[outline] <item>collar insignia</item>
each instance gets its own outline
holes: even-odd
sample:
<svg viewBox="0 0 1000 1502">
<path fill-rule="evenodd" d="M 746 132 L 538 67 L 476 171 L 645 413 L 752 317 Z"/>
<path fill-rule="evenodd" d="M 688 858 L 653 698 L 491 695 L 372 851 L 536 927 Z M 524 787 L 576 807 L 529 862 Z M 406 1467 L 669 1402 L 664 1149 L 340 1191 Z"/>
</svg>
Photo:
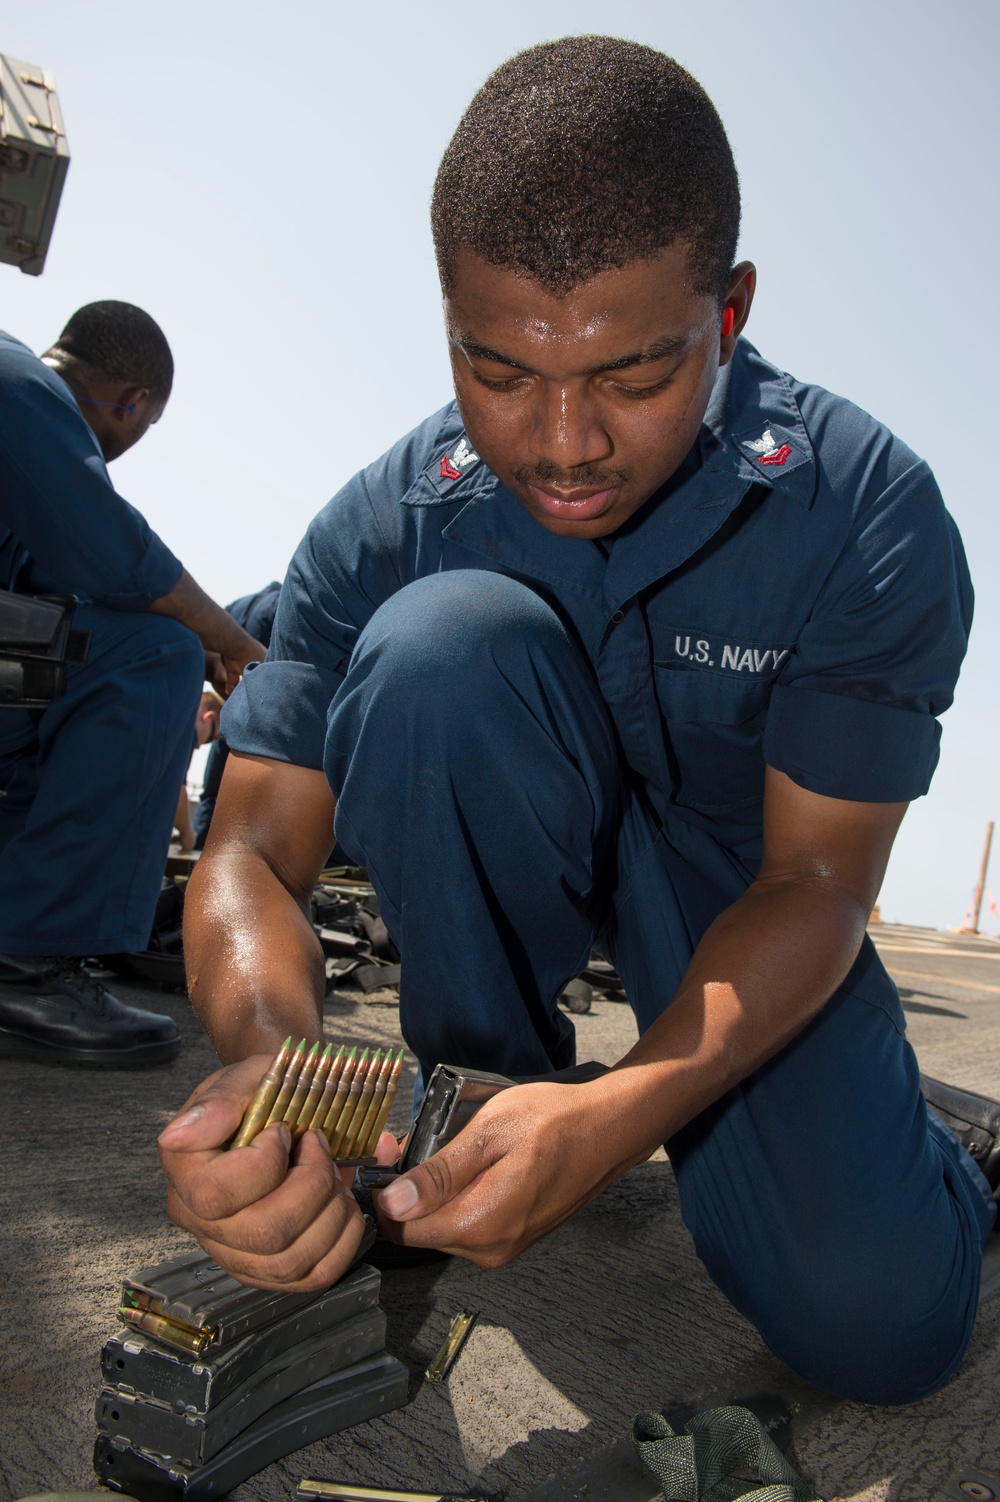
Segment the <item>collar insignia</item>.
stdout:
<svg viewBox="0 0 1000 1502">
<path fill-rule="evenodd" d="M 784 465 L 792 452 L 791 446 L 786 441 L 779 446 L 772 433 L 769 425 L 760 438 L 753 440 L 744 440 L 742 445 L 762 465 Z"/>
<path fill-rule="evenodd" d="M 478 455 L 469 446 L 467 440 L 464 436 L 452 453 L 443 455 L 440 461 L 440 479 L 455 480 L 460 478 L 463 471 L 471 465 L 480 461 Z"/>
</svg>

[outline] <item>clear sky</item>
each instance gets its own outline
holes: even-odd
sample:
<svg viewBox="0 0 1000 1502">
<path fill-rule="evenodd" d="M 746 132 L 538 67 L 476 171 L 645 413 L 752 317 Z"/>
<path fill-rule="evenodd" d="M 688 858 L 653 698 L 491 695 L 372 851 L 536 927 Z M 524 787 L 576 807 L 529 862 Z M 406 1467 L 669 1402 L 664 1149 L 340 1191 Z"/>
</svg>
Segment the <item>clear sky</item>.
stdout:
<svg viewBox="0 0 1000 1502">
<path fill-rule="evenodd" d="M 350 475 L 450 397 L 427 209 L 436 163 L 468 99 L 488 72 L 510 53 L 542 39 L 597 30 L 632 37 L 672 53 L 701 80 L 719 107 L 734 147 L 745 196 L 741 253 L 757 262 L 761 282 L 747 334 L 774 363 L 867 407 L 931 462 L 965 537 L 978 593 L 977 623 L 955 706 L 945 717 L 942 761 L 932 792 L 908 813 L 882 893 L 884 917 L 938 926 L 959 920 L 974 883 L 987 819 L 1000 814 L 998 660 L 997 372 L 993 344 L 1000 318 L 993 264 L 998 237 L 996 64 L 1000 27 L 997 0 L 805 0 L 781 7 L 758 0 L 503 0 L 496 5 L 454 0 L 383 0 L 379 6 L 326 0 L 134 0 L 0 0 L 0 50 L 54 71 L 73 157 L 47 268 L 38 280 L 0 266 L 0 325 L 41 352 L 78 305 L 107 296 L 139 303 L 163 324 L 178 362 L 174 395 L 162 423 L 111 470 L 116 484 L 221 602 L 280 577 L 310 517 Z"/>
</svg>

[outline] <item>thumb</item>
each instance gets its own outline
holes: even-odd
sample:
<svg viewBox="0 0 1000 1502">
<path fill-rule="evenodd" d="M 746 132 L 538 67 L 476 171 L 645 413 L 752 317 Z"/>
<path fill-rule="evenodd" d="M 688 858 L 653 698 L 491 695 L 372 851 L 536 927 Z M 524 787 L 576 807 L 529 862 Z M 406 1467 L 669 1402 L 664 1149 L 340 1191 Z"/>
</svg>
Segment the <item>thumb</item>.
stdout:
<svg viewBox="0 0 1000 1502">
<path fill-rule="evenodd" d="M 239 1127 L 245 1107 L 244 1097 L 220 1084 L 206 1091 L 195 1104 L 181 1111 L 162 1131 L 159 1138 L 159 1145 L 166 1151 L 194 1152 L 221 1147 L 233 1137 Z"/>
<path fill-rule="evenodd" d="M 431 1157 L 399 1177 L 395 1182 L 376 1193 L 375 1202 L 379 1213 L 392 1220 L 407 1221 L 421 1218 L 437 1211 L 475 1180 L 488 1164 L 480 1133 L 463 1132 Z"/>
</svg>

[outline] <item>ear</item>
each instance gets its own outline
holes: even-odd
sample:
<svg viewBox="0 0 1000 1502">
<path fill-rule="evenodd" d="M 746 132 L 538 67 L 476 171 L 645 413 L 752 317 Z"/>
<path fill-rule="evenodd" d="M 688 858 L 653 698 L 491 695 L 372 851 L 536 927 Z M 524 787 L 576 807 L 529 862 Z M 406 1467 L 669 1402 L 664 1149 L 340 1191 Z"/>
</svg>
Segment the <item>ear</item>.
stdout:
<svg viewBox="0 0 1000 1502">
<path fill-rule="evenodd" d="M 150 399 L 150 388 L 129 384 L 117 388 L 114 397 L 115 406 L 109 409 L 119 422 L 134 422 L 143 416 Z"/>
<path fill-rule="evenodd" d="M 735 349 L 736 342 L 748 319 L 756 287 L 756 268 L 751 262 L 741 262 L 734 267 L 723 303 L 723 331 L 720 336 L 720 366 L 729 362 Z"/>
</svg>

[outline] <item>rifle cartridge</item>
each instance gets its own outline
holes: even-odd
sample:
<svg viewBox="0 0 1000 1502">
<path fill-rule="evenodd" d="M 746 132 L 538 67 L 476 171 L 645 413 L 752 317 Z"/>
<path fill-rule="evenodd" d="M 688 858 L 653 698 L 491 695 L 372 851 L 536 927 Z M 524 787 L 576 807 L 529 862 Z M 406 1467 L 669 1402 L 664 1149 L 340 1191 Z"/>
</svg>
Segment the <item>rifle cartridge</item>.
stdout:
<svg viewBox="0 0 1000 1502">
<path fill-rule="evenodd" d="M 247 1145 L 263 1127 L 277 1098 L 291 1052 L 291 1036 L 289 1035 L 281 1046 L 264 1075 L 245 1113 L 237 1134 L 229 1146 L 236 1147 Z"/>
</svg>

